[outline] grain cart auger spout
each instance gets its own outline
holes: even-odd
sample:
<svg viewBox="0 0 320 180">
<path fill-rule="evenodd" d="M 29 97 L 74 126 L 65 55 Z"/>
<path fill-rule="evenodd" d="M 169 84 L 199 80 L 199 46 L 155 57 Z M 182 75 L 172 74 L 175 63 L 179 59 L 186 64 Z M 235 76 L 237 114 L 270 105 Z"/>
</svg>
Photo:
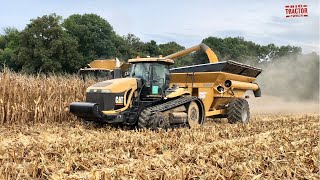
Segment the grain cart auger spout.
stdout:
<svg viewBox="0 0 320 180">
<path fill-rule="evenodd" d="M 129 59 L 131 69 L 129 77 L 104 81 L 94 84 L 86 89 L 86 102 L 74 102 L 70 104 L 70 112 L 79 117 L 87 121 L 93 121 L 114 124 L 120 124 L 152 129 L 187 126 L 191 128 L 203 124 L 206 117 L 227 117 L 230 123 L 240 122 L 247 123 L 250 116 L 249 107 L 247 101 L 242 98 L 247 90 L 253 90 L 258 97 L 260 90 L 259 86 L 254 82 L 257 76 L 261 73 L 261 69 L 231 61 L 219 62 L 217 56 L 207 45 L 203 44 L 198 45 L 164 57 L 141 58 Z M 173 59 L 183 56 L 197 50 L 203 50 L 207 55 L 210 63 L 170 69 L 168 67 L 174 63 Z"/>
<path fill-rule="evenodd" d="M 193 52 L 196 51 L 202 50 L 205 54 L 206 53 L 210 63 L 215 63 L 219 62 L 219 61 L 216 55 L 206 44 L 202 43 L 198 45 L 192 47 L 175 53 L 167 56 L 164 58 L 173 59 L 184 56 Z"/>
</svg>

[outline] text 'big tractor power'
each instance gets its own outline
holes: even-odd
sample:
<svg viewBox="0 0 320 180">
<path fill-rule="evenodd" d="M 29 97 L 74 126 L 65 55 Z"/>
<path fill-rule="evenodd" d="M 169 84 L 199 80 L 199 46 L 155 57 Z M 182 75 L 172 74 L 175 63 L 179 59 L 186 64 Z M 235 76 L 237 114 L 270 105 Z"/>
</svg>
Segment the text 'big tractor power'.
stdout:
<svg viewBox="0 0 320 180">
<path fill-rule="evenodd" d="M 242 98 L 247 90 L 252 90 L 256 97 L 262 95 L 259 86 L 254 82 L 257 76 L 261 73 L 261 69 L 231 61 L 219 62 L 213 51 L 204 43 L 164 57 L 130 59 L 131 66 L 130 77 L 114 79 L 100 82 L 89 87 L 86 91 L 86 102 L 74 102 L 70 104 L 70 112 L 83 119 L 89 121 L 103 122 L 113 124 L 120 124 L 136 126 L 139 128 L 151 128 L 149 129 L 183 126 L 195 127 L 204 123 L 206 117 L 226 117 L 230 123 L 241 122 L 245 123 L 248 122 L 250 115 L 248 102 Z M 170 69 L 168 67 L 174 63 L 173 59 L 201 49 L 207 54 L 210 63 Z"/>
</svg>

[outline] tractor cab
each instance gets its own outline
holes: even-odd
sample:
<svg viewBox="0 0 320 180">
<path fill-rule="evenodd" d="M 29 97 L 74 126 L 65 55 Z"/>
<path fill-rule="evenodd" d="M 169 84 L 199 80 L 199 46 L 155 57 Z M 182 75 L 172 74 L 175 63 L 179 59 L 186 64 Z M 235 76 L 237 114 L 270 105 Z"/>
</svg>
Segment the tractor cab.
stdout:
<svg viewBox="0 0 320 180">
<path fill-rule="evenodd" d="M 142 99 L 152 99 L 157 98 L 155 99 L 161 98 L 164 96 L 164 92 L 169 86 L 170 80 L 169 76 L 170 78 L 169 66 L 173 64 L 174 62 L 173 60 L 165 58 L 160 57 L 158 58 L 142 58 L 130 59 L 128 62 L 132 64 L 131 67 L 130 77 L 134 78 L 138 78 L 141 79 L 142 85 L 141 92 L 140 94 Z"/>
</svg>

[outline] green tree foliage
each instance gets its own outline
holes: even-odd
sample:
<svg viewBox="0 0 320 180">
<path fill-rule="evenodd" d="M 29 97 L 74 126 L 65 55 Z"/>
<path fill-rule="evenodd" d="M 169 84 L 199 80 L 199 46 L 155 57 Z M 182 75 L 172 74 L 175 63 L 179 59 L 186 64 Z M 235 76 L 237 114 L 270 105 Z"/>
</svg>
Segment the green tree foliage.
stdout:
<svg viewBox="0 0 320 180">
<path fill-rule="evenodd" d="M 22 68 L 23 71 L 31 73 L 42 72 L 59 72 L 63 71 L 68 72 L 74 72 L 80 68 L 82 58 L 80 54 L 77 50 L 78 45 L 76 40 L 74 39 L 64 31 L 60 24 L 61 22 L 61 17 L 54 14 L 49 14 L 51 15 L 46 15 L 33 20 L 27 26 L 19 35 L 19 44 L 18 63 Z"/>
<path fill-rule="evenodd" d="M 205 39 L 202 42 L 208 45 L 214 51 L 218 57 L 220 61 L 230 60 L 230 59 L 241 62 L 245 63 L 249 63 L 247 61 L 251 61 L 251 65 L 256 63 L 256 58 L 258 54 L 258 51 L 259 45 L 256 44 L 250 41 L 246 41 L 241 37 L 231 38 L 233 37 L 223 38 L 225 39 L 214 37 L 209 37 Z M 202 52 L 198 52 L 194 54 L 195 63 L 207 63 L 208 59 L 206 55 Z"/>
<path fill-rule="evenodd" d="M 66 32 L 76 39 L 79 44 L 78 51 L 82 53 L 86 62 L 90 62 L 94 59 L 101 58 L 111 58 L 117 56 L 117 49 L 116 44 L 121 45 L 121 41 L 113 30 L 112 26 L 106 20 L 99 16 L 95 14 L 86 14 L 82 15 L 76 14 L 70 16 L 66 19 L 64 21 L 62 25 L 66 30 Z"/>
<path fill-rule="evenodd" d="M 202 42 L 208 45 L 217 55 L 220 61 L 231 60 L 253 65 L 265 65 L 269 64 L 272 60 L 277 59 L 282 56 L 295 55 L 301 54 L 301 48 L 293 46 L 283 46 L 279 47 L 271 44 L 264 46 L 259 45 L 252 42 L 244 40 L 244 38 L 240 37 L 234 37 L 236 38 L 228 37 L 223 39 L 215 37 L 207 37 Z M 196 52 L 193 57 L 195 64 L 203 63 L 207 63 L 208 59 L 205 53 L 201 52 Z"/>
<path fill-rule="evenodd" d="M 186 48 L 182 46 L 175 42 L 167 42 L 169 43 L 161 44 L 159 45 L 160 51 L 161 54 L 165 56 L 172 54 L 185 49 Z"/>
<path fill-rule="evenodd" d="M 13 49 L 17 47 L 18 45 L 19 38 L 18 37 L 19 32 L 16 28 L 10 27 L 6 28 L 4 28 L 4 30 L 5 34 L 2 36 L 0 36 L 0 48 L 2 48 L 3 49 L 4 47 Z"/>
<path fill-rule="evenodd" d="M 5 34 L 4 35 L 0 35 L 0 64 L 3 65 L 3 64 L 10 67 L 15 70 L 17 70 L 20 68 L 16 65 L 15 61 L 17 52 L 17 48 L 19 45 L 19 39 L 18 34 L 19 36 L 19 31 L 15 28 L 5 28 L 4 30 Z"/>
<path fill-rule="evenodd" d="M 278 51 L 277 56 L 277 57 L 288 56 L 286 55 L 297 54 L 301 54 L 302 51 L 300 47 L 297 47 L 288 45 L 286 46 L 281 46 Z"/>
<path fill-rule="evenodd" d="M 123 39 L 121 46 L 118 46 L 118 51 L 120 55 L 121 59 L 127 60 L 128 59 L 138 57 L 136 56 L 143 57 L 149 56 L 154 57 L 159 56 L 161 53 L 161 49 L 154 40 L 152 40 L 149 42 L 143 43 L 139 38 L 134 35 L 129 33 L 125 36 L 122 37 Z"/>
<path fill-rule="evenodd" d="M 270 44 L 266 46 L 259 46 L 258 52 L 259 51 L 258 57 L 258 61 L 261 62 L 268 62 L 277 57 L 278 49 L 278 47 L 273 44 Z"/>
<path fill-rule="evenodd" d="M 161 44 L 159 45 L 160 51 L 162 55 L 166 56 L 177 52 L 185 49 L 186 48 L 182 46 L 175 42 L 167 42 L 169 43 Z M 191 55 L 186 55 L 186 56 L 175 59 L 175 62 L 174 67 L 179 67 L 188 65 L 192 64 L 192 60 L 193 60 Z"/>
<path fill-rule="evenodd" d="M 133 34 L 130 34 L 130 33 L 125 36 L 122 37 L 123 42 L 122 40 L 121 46 L 118 46 L 118 50 L 121 55 L 121 59 L 125 60 L 125 61 L 131 58 L 134 58 L 138 56 L 143 57 L 147 56 L 146 47 L 145 43 L 144 43 L 137 37 Z"/>
<path fill-rule="evenodd" d="M 157 44 L 154 40 L 150 40 L 152 41 L 146 43 L 146 50 L 149 56 L 154 57 L 159 56 L 160 52 L 160 49 Z"/>
</svg>

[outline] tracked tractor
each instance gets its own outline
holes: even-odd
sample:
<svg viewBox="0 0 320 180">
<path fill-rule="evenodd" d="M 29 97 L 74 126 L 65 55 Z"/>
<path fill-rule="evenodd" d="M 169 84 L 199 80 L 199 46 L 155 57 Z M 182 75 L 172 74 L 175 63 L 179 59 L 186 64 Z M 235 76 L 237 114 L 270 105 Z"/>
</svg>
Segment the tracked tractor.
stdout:
<svg viewBox="0 0 320 180">
<path fill-rule="evenodd" d="M 112 124 L 121 124 L 153 129 L 158 128 L 165 128 L 179 126 L 195 127 L 204 123 L 206 117 L 227 117 L 230 123 L 241 122 L 245 123 L 249 121 L 250 114 L 248 102 L 243 98 L 244 94 L 247 90 L 252 90 L 256 96 L 260 96 L 261 92 L 259 87 L 254 81 L 257 76 L 261 73 L 261 69 L 231 61 L 219 62 L 217 57 L 213 51 L 206 44 L 202 44 L 183 50 L 165 57 L 141 58 L 127 60 L 131 65 L 130 77 L 109 80 L 100 82 L 89 87 L 86 91 L 86 102 L 74 102 L 70 104 L 70 112 L 79 117 L 87 121 L 91 121 L 102 122 Z M 174 59 L 198 50 L 203 50 L 207 55 L 210 63 L 170 69 L 169 67 L 174 63 Z"/>
</svg>

